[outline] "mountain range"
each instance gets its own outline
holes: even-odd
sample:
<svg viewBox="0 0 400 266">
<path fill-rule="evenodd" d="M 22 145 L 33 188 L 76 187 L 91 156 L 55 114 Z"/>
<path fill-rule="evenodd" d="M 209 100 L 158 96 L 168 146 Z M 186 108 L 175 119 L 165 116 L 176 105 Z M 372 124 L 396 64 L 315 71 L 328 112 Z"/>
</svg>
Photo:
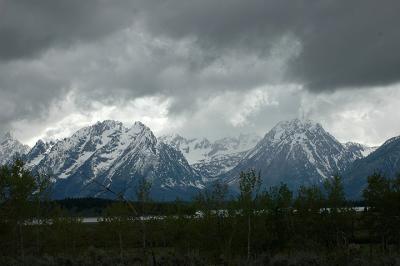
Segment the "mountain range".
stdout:
<svg viewBox="0 0 400 266">
<path fill-rule="evenodd" d="M 53 143 L 45 143 L 39 140 L 33 148 L 26 154 L 25 158 L 27 165 L 32 171 L 50 174 L 54 183 L 53 192 L 54 198 L 79 197 L 90 196 L 112 198 L 116 196 L 109 191 L 122 195 L 126 198 L 134 198 L 138 183 L 143 177 L 153 183 L 152 192 L 152 198 L 159 200 L 173 200 L 177 198 L 188 199 L 197 191 L 204 187 L 201 177 L 191 168 L 182 154 L 173 148 L 157 140 L 151 130 L 142 123 L 137 122 L 130 128 L 125 127 L 119 122 L 107 120 L 81 129 L 68 138 L 63 139 Z"/>
<path fill-rule="evenodd" d="M 108 120 L 80 129 L 70 137 L 52 142 L 39 141 L 30 149 L 8 134 L 0 139 L 0 164 L 10 163 L 15 156 L 21 156 L 26 162 L 26 166 L 34 172 L 47 173 L 53 178 L 53 198 L 80 197 L 87 196 L 113 198 L 111 191 L 130 199 L 134 199 L 138 183 L 141 179 L 149 180 L 152 184 L 151 196 L 156 200 L 173 200 L 177 198 L 188 200 L 215 180 L 226 182 L 233 192 L 237 191 L 240 172 L 253 169 L 261 173 L 264 188 L 284 182 L 294 189 L 302 185 L 321 184 L 324 180 L 336 174 L 343 176 L 347 195 L 352 198 L 358 198 L 366 182 L 366 177 L 374 172 L 380 172 L 390 178 L 395 176 L 400 169 L 400 137 L 392 138 L 378 148 L 351 142 L 341 143 L 318 123 L 308 120 L 292 119 L 294 120 L 280 122 L 262 137 L 252 134 L 243 134 L 237 137 L 228 137 L 212 141 L 205 138 L 186 138 L 177 134 L 161 136 L 157 138 L 149 128 L 140 122 L 136 122 L 129 128 L 116 121 Z"/>
<path fill-rule="evenodd" d="M 321 125 L 310 120 L 306 120 L 294 119 L 295 120 L 281 122 L 271 129 L 255 147 L 249 150 L 236 167 L 224 174 L 222 178 L 234 188 L 238 186 L 239 175 L 241 171 L 245 171 L 248 169 L 254 169 L 260 172 L 265 187 L 276 185 L 282 182 L 288 184 L 290 188 L 295 189 L 302 185 L 320 184 L 327 178 L 329 178 L 336 174 L 344 173 L 353 163 L 373 151 L 373 148 L 367 147 L 363 145 L 354 143 L 347 143 L 343 144 L 336 140 L 332 135 L 325 131 Z"/>
</svg>

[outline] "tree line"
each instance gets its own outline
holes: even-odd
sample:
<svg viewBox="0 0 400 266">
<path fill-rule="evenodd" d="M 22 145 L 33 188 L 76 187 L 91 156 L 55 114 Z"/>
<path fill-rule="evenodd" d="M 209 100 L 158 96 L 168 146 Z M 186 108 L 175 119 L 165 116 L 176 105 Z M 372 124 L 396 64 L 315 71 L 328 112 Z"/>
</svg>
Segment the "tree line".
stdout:
<svg viewBox="0 0 400 266">
<path fill-rule="evenodd" d="M 342 179 L 338 176 L 325 180 L 322 186 L 302 186 L 296 191 L 291 191 L 285 183 L 263 190 L 260 174 L 253 170 L 240 173 L 237 197 L 230 196 L 227 185 L 217 181 L 196 196 L 192 203 L 177 201 L 166 204 L 152 202 L 150 195 L 151 184 L 144 179 L 139 181 L 136 190 L 136 202 L 129 201 L 116 194 L 116 201 L 103 201 L 98 223 L 84 224 L 82 218 L 73 214 L 65 208 L 69 203 L 49 201 L 50 178 L 44 175 L 34 175 L 24 169 L 22 161 L 17 160 L 14 164 L 0 168 L 0 265 L 35 265 L 32 261 L 41 261 L 36 265 L 114 265 L 118 263 L 122 265 L 202 265 L 214 264 L 225 265 L 247 264 L 272 265 L 274 259 L 285 257 L 287 264 L 291 258 L 298 258 L 299 254 L 310 254 L 312 260 L 325 264 L 330 261 L 336 265 L 346 265 L 358 258 L 368 258 L 369 263 L 376 259 L 399 255 L 400 248 L 400 176 L 394 179 L 388 179 L 376 172 L 367 178 L 367 185 L 362 194 L 366 205 L 364 211 L 358 212 L 348 204 L 345 197 Z"/>
</svg>

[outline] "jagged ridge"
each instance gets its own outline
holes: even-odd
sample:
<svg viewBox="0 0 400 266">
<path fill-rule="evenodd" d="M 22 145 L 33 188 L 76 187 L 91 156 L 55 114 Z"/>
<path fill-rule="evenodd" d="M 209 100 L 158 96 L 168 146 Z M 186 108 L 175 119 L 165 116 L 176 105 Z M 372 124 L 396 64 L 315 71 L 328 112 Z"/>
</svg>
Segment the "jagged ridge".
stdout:
<svg viewBox="0 0 400 266">
<path fill-rule="evenodd" d="M 266 186 L 285 182 L 295 189 L 300 185 L 317 184 L 336 173 L 345 173 L 347 192 L 359 194 L 365 183 L 365 176 L 374 171 L 378 170 L 391 177 L 400 169 L 399 158 L 400 142 L 399 137 L 390 139 L 377 150 L 357 143 L 340 143 L 317 123 L 307 120 L 295 120 L 281 122 L 268 132 L 261 141 L 257 142 L 258 138 L 252 135 L 242 135 L 237 138 L 225 138 L 212 142 L 207 139 L 187 139 L 178 135 L 164 136 L 158 140 L 148 127 L 137 121 L 131 128 L 125 128 L 121 122 L 107 120 L 81 129 L 70 137 L 54 142 L 44 142 L 39 140 L 29 152 L 27 147 L 7 133 L 0 141 L 0 163 L 9 164 L 16 155 L 23 156 L 29 169 L 52 174 L 56 198 L 89 196 L 106 197 L 116 197 L 107 193 L 96 183 L 100 183 L 117 192 L 121 192 L 128 198 L 134 197 L 137 180 L 143 177 L 153 182 L 153 197 L 162 200 L 171 200 L 177 197 L 189 199 L 210 181 L 221 178 L 235 188 L 240 171 L 252 168 L 261 171 Z"/>
<path fill-rule="evenodd" d="M 296 188 L 301 185 L 319 184 L 326 178 L 328 178 L 337 173 L 343 172 L 355 160 L 360 158 L 361 154 L 348 149 L 331 135 L 323 129 L 321 125 L 310 120 L 306 120 L 294 119 L 295 120 L 281 122 L 268 132 L 262 140 L 252 149 L 248 152 L 237 166 L 222 176 L 226 181 L 233 186 L 237 186 L 239 173 L 244 170 L 253 169 L 260 171 L 263 178 L 263 182 L 265 186 L 276 185 L 282 182 L 289 184 L 290 187 Z"/>
<path fill-rule="evenodd" d="M 47 146 L 40 142 L 35 145 L 35 150 L 30 153 L 27 159 L 28 165 L 32 166 L 33 171 L 37 171 L 49 173 L 53 176 L 55 181 L 54 198 L 93 196 L 104 197 L 115 197 L 103 189 L 99 184 L 106 186 L 117 193 L 121 193 L 128 198 L 134 198 L 138 179 L 145 178 L 153 183 L 152 193 L 154 197 L 161 197 L 165 200 L 175 199 L 177 197 L 188 198 L 192 192 L 203 187 L 201 179 L 190 167 L 183 155 L 178 151 L 165 144 L 158 142 L 151 130 L 140 122 L 136 122 L 131 128 L 126 128 L 119 122 L 107 120 L 88 127 L 82 128 L 70 137 Z"/>
</svg>

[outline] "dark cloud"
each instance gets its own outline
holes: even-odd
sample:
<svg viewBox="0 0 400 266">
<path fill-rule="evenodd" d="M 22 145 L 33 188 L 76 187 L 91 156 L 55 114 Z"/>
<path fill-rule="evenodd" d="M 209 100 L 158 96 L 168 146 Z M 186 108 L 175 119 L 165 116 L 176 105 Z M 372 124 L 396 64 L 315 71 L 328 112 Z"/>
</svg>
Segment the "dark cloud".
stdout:
<svg viewBox="0 0 400 266">
<path fill-rule="evenodd" d="M 288 78 L 302 83 L 312 90 L 333 90 L 338 88 L 383 85 L 398 82 L 400 78 L 400 54 L 397 49 L 400 45 L 399 17 L 400 2 L 393 0 L 378 1 L 370 0 L 343 1 L 329 0 L 324 1 L 258 0 L 243 1 L 239 0 L 223 1 L 206 0 L 202 1 L 190 0 L 186 1 L 166 0 L 153 5 L 147 4 L 143 17 L 149 30 L 156 34 L 168 35 L 173 38 L 181 38 L 185 36 L 195 36 L 204 49 L 217 54 L 229 49 L 238 49 L 245 53 L 253 52 L 262 56 L 270 52 L 271 45 L 284 34 L 293 34 L 302 43 L 302 52 L 290 65 Z"/>
<path fill-rule="evenodd" d="M 9 60 L 32 57 L 54 46 L 66 46 L 81 41 L 90 41 L 97 40 L 115 31 L 132 23 L 134 16 L 134 11 L 133 2 L 127 1 L 87 0 L 83 1 L 77 0 L 41 0 L 37 1 L 23 0 L 0 0 L 0 60 Z"/>
<path fill-rule="evenodd" d="M 299 85 L 312 92 L 308 97 L 313 97 L 314 92 L 329 92 L 347 89 L 389 85 L 400 81 L 400 33 L 398 29 L 400 2 L 393 0 L 376 1 L 370 0 L 339 1 L 335 0 L 245 0 L 31 0 L 0 0 L 0 131 L 10 129 L 15 121 L 45 119 L 49 112 L 49 106 L 65 101 L 70 92 L 74 91 L 76 108 L 83 112 L 89 112 L 93 109 L 92 102 L 100 102 L 107 105 L 123 105 L 138 97 L 155 96 L 170 100 L 169 115 L 175 117 L 203 115 L 200 111 L 215 99 L 231 91 L 235 96 L 232 101 L 240 100 L 248 93 L 259 87 L 280 85 L 278 90 L 285 90 L 286 84 Z M 267 108 L 269 116 L 282 118 L 278 115 L 285 112 L 284 119 L 301 107 L 296 96 L 288 96 L 283 92 L 277 98 L 280 105 L 271 105 Z M 266 120 L 266 113 L 243 115 L 258 121 Z M 224 112 L 223 107 L 215 112 Z M 209 119 L 203 117 L 205 124 Z"/>
<path fill-rule="evenodd" d="M 302 53 L 291 62 L 288 72 L 287 78 L 304 84 L 312 90 L 333 90 L 338 88 L 383 85 L 400 81 L 400 55 L 397 51 L 400 46 L 399 16 L 400 2 L 393 0 L 378 1 L 370 0 L 359 0 L 347 2 L 328 0 L 324 1 L 258 0 L 228 0 L 224 1 L 204 0 L 169 0 L 137 1 L 123 0 L 112 1 L 102 0 L 71 0 L 67 1 L 59 0 L 1 0 L 0 5 L 0 59 L 9 60 L 33 56 L 53 46 L 67 46 L 78 41 L 93 41 L 108 35 L 139 20 L 147 30 L 156 36 L 164 36 L 174 39 L 193 37 L 204 51 L 202 58 L 197 58 L 193 65 L 203 65 L 232 50 L 244 53 L 254 53 L 262 58 L 269 55 L 274 44 L 283 36 L 290 34 L 299 40 L 302 46 Z"/>
<path fill-rule="evenodd" d="M 39 63 L 32 63 L 26 64 L 19 62 L 14 63 L 0 64 L 0 132 L 10 130 L 10 123 L 22 119 L 28 119 L 39 118 L 47 114 L 50 105 L 56 101 L 62 99 L 67 90 L 69 84 L 68 77 L 58 75 L 51 66 L 46 66 Z"/>
</svg>

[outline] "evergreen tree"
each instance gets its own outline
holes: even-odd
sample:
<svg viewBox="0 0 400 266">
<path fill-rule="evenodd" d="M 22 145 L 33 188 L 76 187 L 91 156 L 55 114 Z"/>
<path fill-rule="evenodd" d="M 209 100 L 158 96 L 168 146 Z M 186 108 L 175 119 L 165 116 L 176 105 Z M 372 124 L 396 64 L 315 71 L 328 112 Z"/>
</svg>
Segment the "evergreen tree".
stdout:
<svg viewBox="0 0 400 266">
<path fill-rule="evenodd" d="M 152 183 L 145 178 L 144 177 L 140 179 L 139 180 L 136 189 L 136 195 L 138 202 L 140 205 L 141 213 L 142 217 L 138 217 L 140 221 L 142 234 L 142 246 L 143 250 L 144 258 L 146 258 L 147 252 L 147 236 L 146 225 L 145 216 L 147 211 L 146 207 L 147 205 L 151 200 L 150 195 L 152 184 Z"/>
<path fill-rule="evenodd" d="M 349 237 L 353 236 L 354 232 L 353 233 L 354 218 L 355 212 L 350 208 L 345 207 L 346 202 L 343 184 L 340 176 L 336 175 L 330 179 L 326 179 L 324 183 L 324 187 L 326 196 L 325 205 L 326 208 L 322 215 L 326 229 L 325 238 L 328 245 L 333 245 L 337 247 L 340 245 L 347 245 Z"/>
<path fill-rule="evenodd" d="M 243 213 L 247 219 L 247 260 L 249 260 L 251 255 L 251 235 L 252 233 L 251 220 L 254 215 L 255 208 L 255 204 L 258 198 L 258 194 L 261 187 L 261 178 L 260 173 L 256 174 L 255 170 L 251 170 L 247 172 L 241 172 L 239 179 L 239 190 L 240 188 L 239 202 L 242 209 Z"/>
<path fill-rule="evenodd" d="M 334 177 L 330 179 L 326 179 L 324 183 L 324 187 L 326 194 L 327 199 L 326 200 L 326 207 L 328 207 L 333 211 L 337 211 L 339 208 L 344 207 L 345 203 L 345 196 L 344 189 L 341 176 L 335 175 Z"/>
<path fill-rule="evenodd" d="M 363 195 L 367 208 L 365 213 L 367 226 L 370 232 L 370 237 L 375 238 L 380 238 L 383 252 L 388 250 L 388 244 L 391 240 L 394 241 L 399 242 L 399 234 L 398 230 L 399 222 L 399 204 L 398 200 L 400 197 L 399 191 L 400 177 L 393 180 L 388 179 L 379 173 L 375 173 L 368 177 L 368 186 L 363 190 Z"/>
<path fill-rule="evenodd" d="M 303 248 L 310 244 L 310 248 L 321 248 L 320 244 L 321 238 L 325 232 L 323 226 L 321 222 L 321 211 L 323 207 L 324 201 L 323 193 L 318 186 L 314 185 L 310 187 L 300 186 L 297 197 L 294 203 L 294 206 L 296 210 L 296 223 L 297 227 L 296 229 L 296 233 L 299 237 L 298 242 L 299 245 L 303 245 Z"/>
<path fill-rule="evenodd" d="M 268 237 L 269 242 L 268 246 L 272 249 L 278 250 L 284 248 L 292 237 L 293 235 L 292 210 L 293 198 L 293 194 L 285 183 L 278 186 L 270 187 L 269 190 L 264 192 L 261 201 L 261 206 L 265 207 L 264 213 L 266 230 L 266 234 L 270 237 Z"/>
<path fill-rule="evenodd" d="M 24 231 L 26 223 L 31 222 L 35 219 L 40 219 L 39 214 L 37 211 L 39 207 L 38 205 L 48 187 L 49 182 L 42 176 L 34 176 L 29 171 L 24 168 L 24 164 L 22 160 L 16 159 L 12 165 L 8 166 L 2 166 L 0 169 L 0 220 L 3 225 L 11 231 L 14 232 L 17 240 L 18 246 L 15 250 L 19 250 L 21 259 L 24 260 L 25 254 L 25 250 Z"/>
</svg>

